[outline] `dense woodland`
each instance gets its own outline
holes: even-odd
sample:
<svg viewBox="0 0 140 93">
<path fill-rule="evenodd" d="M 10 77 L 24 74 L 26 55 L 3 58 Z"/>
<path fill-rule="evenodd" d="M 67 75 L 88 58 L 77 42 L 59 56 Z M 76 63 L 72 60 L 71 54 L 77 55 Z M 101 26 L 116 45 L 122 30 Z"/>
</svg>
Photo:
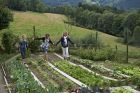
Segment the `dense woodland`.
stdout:
<svg viewBox="0 0 140 93">
<path fill-rule="evenodd" d="M 3 5 L 6 6 L 11 9 L 21 11 L 31 11 L 40 12 L 44 12 L 45 10 L 45 8 L 46 6 L 42 0 L 0 0 L 2 3 L 3 1 Z"/>
</svg>

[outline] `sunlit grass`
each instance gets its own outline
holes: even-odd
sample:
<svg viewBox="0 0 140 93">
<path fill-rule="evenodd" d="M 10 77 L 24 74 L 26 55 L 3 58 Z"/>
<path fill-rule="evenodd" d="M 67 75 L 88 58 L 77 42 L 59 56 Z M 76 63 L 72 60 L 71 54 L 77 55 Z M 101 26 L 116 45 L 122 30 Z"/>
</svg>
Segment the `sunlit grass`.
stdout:
<svg viewBox="0 0 140 93">
<path fill-rule="evenodd" d="M 66 31 L 66 26 L 63 21 L 68 19 L 63 15 L 57 14 L 46 13 L 40 14 L 42 13 L 28 12 L 15 12 L 15 11 L 13 12 L 14 16 L 14 20 L 15 21 L 11 22 L 9 29 L 14 32 L 14 34 L 18 35 L 19 37 L 21 34 L 25 34 L 29 37 L 32 37 L 33 35 L 33 26 L 37 27 L 36 28 L 36 35 L 40 37 L 46 35 L 44 34 L 49 33 L 51 36 L 52 40 L 56 42 L 61 37 L 63 32 Z M 117 42 L 118 38 L 114 36 L 109 35 L 104 33 L 99 32 L 99 37 L 101 38 L 102 42 L 114 48 L 117 44 L 119 50 L 121 50 L 125 51 L 126 47 L 127 46 L 121 43 Z M 75 38 L 78 39 L 85 36 L 87 34 L 93 32 L 95 33 L 95 30 L 91 30 L 85 29 L 80 27 L 72 26 L 70 33 L 71 38 Z M 140 51 L 140 48 L 135 47 L 131 46 L 130 46 L 129 50 L 131 51 L 135 51 L 136 52 Z M 3 31 L 0 32 L 2 33 Z M 1 38 L 1 33 L 0 35 Z"/>
</svg>

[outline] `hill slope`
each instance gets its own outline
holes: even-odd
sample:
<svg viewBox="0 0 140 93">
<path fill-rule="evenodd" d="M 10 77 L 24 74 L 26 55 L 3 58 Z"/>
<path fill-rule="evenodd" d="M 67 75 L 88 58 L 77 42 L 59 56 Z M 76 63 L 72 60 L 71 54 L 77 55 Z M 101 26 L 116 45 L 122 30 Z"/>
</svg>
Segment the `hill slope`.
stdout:
<svg viewBox="0 0 140 93">
<path fill-rule="evenodd" d="M 67 5 L 76 5 L 80 2 L 83 2 L 83 0 L 44 0 L 45 3 L 52 6 Z"/>
<path fill-rule="evenodd" d="M 53 41 L 57 42 L 58 40 L 61 36 L 64 31 L 66 31 L 65 26 L 66 28 L 66 26 L 63 21 L 67 19 L 64 15 L 55 14 L 47 13 L 42 14 L 38 13 L 30 12 L 13 12 L 14 14 L 14 20 L 10 25 L 9 29 L 15 33 L 13 34 L 19 35 L 23 34 L 27 34 L 29 36 L 33 36 L 33 27 L 35 24 L 36 28 L 36 33 L 39 37 L 43 36 L 47 33 L 50 33 Z M 126 46 L 122 44 L 117 42 L 118 38 L 110 35 L 99 32 L 99 36 L 101 37 L 102 42 L 115 48 L 115 45 L 118 45 L 118 49 L 121 49 L 125 51 Z M 90 30 L 86 29 L 80 27 L 72 26 L 71 33 L 70 31 L 70 36 L 73 38 L 71 39 L 76 38 L 78 40 L 80 38 L 85 36 L 85 35 L 90 33 L 92 32 L 96 33 L 95 32 L 94 30 Z M 132 47 L 130 47 L 130 50 L 135 51 L 137 52 L 140 48 Z M 1 34 L 4 30 L 0 32 L 0 36 L 1 38 Z"/>
</svg>

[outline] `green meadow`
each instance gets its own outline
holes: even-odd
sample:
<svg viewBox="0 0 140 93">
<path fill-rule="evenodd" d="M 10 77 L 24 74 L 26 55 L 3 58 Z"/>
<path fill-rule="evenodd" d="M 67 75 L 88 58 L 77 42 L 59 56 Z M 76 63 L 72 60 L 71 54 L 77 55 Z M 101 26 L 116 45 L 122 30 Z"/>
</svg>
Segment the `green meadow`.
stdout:
<svg viewBox="0 0 140 93">
<path fill-rule="evenodd" d="M 14 33 L 15 35 L 20 36 L 23 34 L 25 34 L 29 37 L 33 37 L 33 26 L 37 27 L 36 28 L 36 36 L 40 37 L 46 35 L 44 34 L 48 33 L 50 34 L 53 41 L 58 41 L 58 40 L 62 35 L 63 32 L 68 30 L 68 25 L 63 22 L 67 20 L 66 16 L 58 14 L 47 13 L 43 13 L 27 12 L 17 12 L 15 11 L 13 12 L 14 16 L 14 21 L 12 22 L 11 23 L 8 29 Z M 99 36 L 102 41 L 105 45 L 108 45 L 115 49 L 116 44 L 117 45 L 119 50 L 121 50 L 125 51 L 126 47 L 127 46 L 123 44 L 117 41 L 119 40 L 117 39 L 121 39 L 120 38 L 113 36 L 100 32 L 99 31 Z M 69 29 L 70 29 L 70 36 L 75 39 L 78 39 L 83 37 L 88 34 L 97 32 L 95 31 L 97 30 L 91 30 L 79 27 L 73 26 L 72 25 Z M 130 46 L 129 49 L 131 51 L 136 52 L 140 51 L 140 48 L 138 47 Z M 2 33 L 6 30 L 4 30 L 0 32 Z"/>
</svg>

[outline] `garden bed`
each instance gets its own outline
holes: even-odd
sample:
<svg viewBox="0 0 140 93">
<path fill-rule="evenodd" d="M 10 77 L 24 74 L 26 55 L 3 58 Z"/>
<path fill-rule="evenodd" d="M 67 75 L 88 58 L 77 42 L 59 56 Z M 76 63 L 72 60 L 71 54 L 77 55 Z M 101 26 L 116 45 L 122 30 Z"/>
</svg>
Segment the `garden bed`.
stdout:
<svg viewBox="0 0 140 93">
<path fill-rule="evenodd" d="M 43 79 L 43 83 L 44 81 L 48 82 L 49 87 L 50 85 L 54 86 L 60 90 L 61 91 L 65 92 L 70 91 L 75 88 L 78 87 L 78 86 L 71 81 L 66 78 L 58 73 L 59 72 L 54 71 L 45 61 L 41 59 L 35 60 L 31 59 L 28 64 L 29 64 L 29 67 L 33 70 L 35 70 L 35 73 L 39 74 L 39 77 Z"/>
<path fill-rule="evenodd" d="M 88 68 L 96 73 L 100 74 L 101 75 L 113 78 L 121 81 L 125 81 L 126 79 L 126 82 L 129 78 L 129 76 L 121 73 L 118 73 L 112 70 L 110 70 L 106 68 L 102 65 L 96 65 L 94 61 L 87 60 L 83 59 L 81 59 L 77 57 L 72 56 L 70 59 L 70 61 L 74 63 L 79 65 L 79 64 L 84 66 Z"/>
<path fill-rule="evenodd" d="M 10 87 L 12 91 L 12 93 L 18 92 L 21 93 L 28 93 L 26 92 L 35 93 L 40 93 L 38 92 L 43 93 L 45 92 L 48 93 L 48 90 L 47 89 L 43 89 L 34 78 L 31 74 L 31 73 L 23 64 L 22 65 L 20 60 L 14 60 L 12 61 L 11 61 L 7 63 L 6 63 L 4 68 L 6 69 L 6 72 L 9 72 L 7 75 L 8 80 L 10 84 Z"/>
</svg>

